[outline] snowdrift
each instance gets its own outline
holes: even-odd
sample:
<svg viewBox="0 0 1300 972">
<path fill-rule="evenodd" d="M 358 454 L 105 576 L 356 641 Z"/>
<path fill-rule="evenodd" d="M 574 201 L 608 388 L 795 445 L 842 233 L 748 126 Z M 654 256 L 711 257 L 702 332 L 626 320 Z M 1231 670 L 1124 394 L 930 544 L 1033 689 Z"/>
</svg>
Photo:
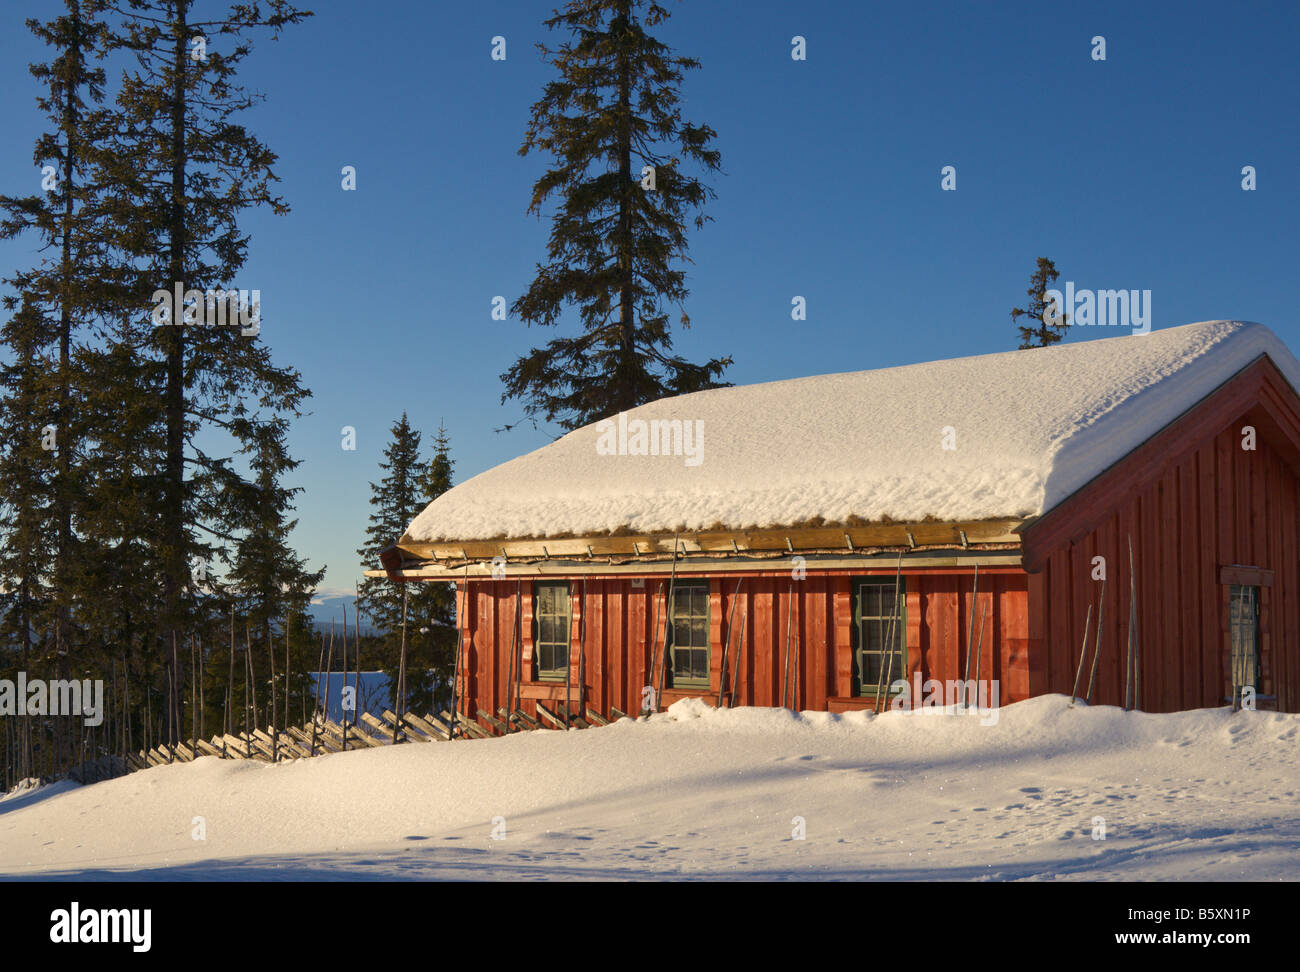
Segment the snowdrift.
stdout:
<svg viewBox="0 0 1300 972">
<path fill-rule="evenodd" d="M 663 879 L 1300 879 L 1299 715 L 1208 710 L 1157 715 L 1069 705 L 1063 696 L 1045 696 L 1002 708 L 996 726 L 964 714 L 913 712 L 834 714 L 767 709 L 714 710 L 694 700 L 679 702 L 663 715 L 580 732 L 537 731 L 493 740 L 388 747 L 272 765 L 205 758 L 84 787 L 64 783 L 0 802 L 0 873 L 8 877 L 340 879 Z"/>
</svg>

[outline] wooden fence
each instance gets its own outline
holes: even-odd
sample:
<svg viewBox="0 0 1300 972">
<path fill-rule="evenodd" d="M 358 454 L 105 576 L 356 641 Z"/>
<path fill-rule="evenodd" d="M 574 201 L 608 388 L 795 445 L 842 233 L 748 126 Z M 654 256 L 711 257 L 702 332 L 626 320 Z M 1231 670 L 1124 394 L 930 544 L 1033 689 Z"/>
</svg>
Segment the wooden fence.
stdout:
<svg viewBox="0 0 1300 972">
<path fill-rule="evenodd" d="M 480 709 L 477 721 L 444 710 L 438 715 L 397 714 L 385 709 L 379 717 L 365 711 L 350 726 L 320 717 L 301 726 L 290 726 L 280 731 L 255 729 L 250 733 L 216 735 L 209 739 L 192 739 L 173 745 L 163 744 L 123 756 L 112 755 L 85 762 L 68 772 L 68 777 L 84 785 L 156 766 L 191 761 L 203 756 L 231 759 L 252 759 L 268 763 L 409 742 L 450 742 L 454 722 L 456 739 L 483 739 L 518 731 L 545 729 L 580 729 L 606 725 L 610 722 L 589 706 L 582 714 L 576 705 L 567 710 L 562 702 L 550 704 L 537 703 L 538 718 L 518 710 L 508 717 L 504 706 L 494 716 Z M 610 716 L 616 720 L 625 714 L 613 708 Z"/>
</svg>

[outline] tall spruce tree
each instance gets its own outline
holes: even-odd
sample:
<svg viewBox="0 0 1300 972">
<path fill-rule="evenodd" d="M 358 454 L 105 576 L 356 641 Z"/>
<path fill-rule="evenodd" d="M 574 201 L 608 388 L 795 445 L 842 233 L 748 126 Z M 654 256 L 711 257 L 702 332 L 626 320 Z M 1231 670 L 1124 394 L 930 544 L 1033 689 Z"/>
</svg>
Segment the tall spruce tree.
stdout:
<svg viewBox="0 0 1300 972">
<path fill-rule="evenodd" d="M 160 675 L 162 659 L 159 629 L 163 607 L 159 583 L 164 566 L 153 536 L 157 528 L 156 500 L 164 467 L 165 431 L 158 419 L 158 371 L 144 350 L 130 340 L 131 322 L 122 323 L 122 310 L 113 311 L 119 318 L 119 331 L 105 344 L 81 348 L 75 360 L 83 387 L 79 409 L 93 439 L 79 457 L 82 491 L 78 525 L 78 614 L 90 645 L 106 660 L 105 671 L 128 680 L 121 704 L 129 697 L 131 709 L 122 713 L 130 725 L 129 738 L 138 743 L 143 737 L 146 691 Z"/>
<path fill-rule="evenodd" d="M 1021 350 L 1046 346 L 1060 341 L 1070 325 L 1069 314 L 1064 308 L 1053 308 L 1045 293 L 1059 276 L 1053 261 L 1040 256 L 1027 293 L 1030 299 L 1027 308 L 1016 308 L 1010 313 L 1019 330 Z M 1026 325 L 1018 323 L 1021 317 L 1027 317 L 1030 323 Z"/>
<path fill-rule="evenodd" d="M 665 22 L 669 11 L 653 0 L 571 0 L 545 22 L 548 29 L 568 31 L 572 38 L 554 48 L 538 45 L 558 73 L 533 107 L 520 155 L 542 150 L 554 157 L 555 165 L 535 183 L 528 213 L 537 215 L 552 196 L 559 195 L 544 265 L 511 310 L 530 325 L 557 326 L 566 306 L 576 306 L 582 332 L 576 337 L 559 337 L 519 358 L 501 377 L 506 386 L 501 400 L 522 399 L 526 413 L 570 430 L 655 399 L 718 386 L 731 357 L 715 358 L 697 365 L 674 353 L 667 305 L 676 305 L 683 328 L 691 324 L 685 309 L 686 222 L 692 213 L 696 229 L 709 220 L 702 208 L 716 193 L 697 177 L 684 173 L 684 162 L 714 173 L 720 169 L 720 153 L 712 147 L 714 129 L 682 119 L 679 90 L 684 72 L 700 67 L 697 59 L 678 56 L 646 31 Z"/>
<path fill-rule="evenodd" d="M 421 584 L 417 602 L 424 624 L 417 629 L 419 649 L 416 656 L 428 666 L 420 670 L 428 676 L 412 683 L 408 672 L 408 707 L 418 707 L 427 703 L 430 710 L 438 710 L 450 704 L 450 685 L 454 676 L 456 631 L 456 593 L 453 585 L 437 583 Z M 434 452 L 423 481 L 423 492 L 427 501 L 431 502 L 453 487 L 454 461 L 451 457 L 449 433 L 441 424 L 434 439 Z"/>
<path fill-rule="evenodd" d="M 192 16 L 192 0 L 121 0 L 110 46 L 131 54 L 135 66 L 124 72 L 116 101 L 115 130 L 105 141 L 99 179 L 115 187 L 109 214 L 123 230 L 119 240 L 133 270 L 128 297 L 138 309 L 132 342 L 146 349 L 152 372 L 146 382 L 159 391 L 164 463 L 156 480 L 157 545 L 162 567 L 160 649 L 164 657 L 185 644 L 193 618 L 191 563 L 208 561 L 248 524 L 236 499 L 247 481 L 230 454 L 246 450 L 279 415 L 296 415 L 308 394 L 295 370 L 276 366 L 259 334 L 237 326 L 187 326 L 185 316 L 212 309 L 230 289 L 260 290 L 237 281 L 247 255 L 248 237 L 239 228 L 239 218 L 249 207 L 266 206 L 282 214 L 288 207 L 273 191 L 275 155 L 237 120 L 261 98 L 245 92 L 235 74 L 251 50 L 250 34 L 261 29 L 278 31 L 309 16 L 284 0 L 232 4 L 225 14 L 208 20 Z M 177 288 L 207 296 L 184 309 L 172 306 L 169 323 L 158 327 L 150 312 L 159 305 L 157 293 Z M 179 652 L 170 683 L 169 714 L 180 710 L 185 652 Z M 218 435 L 229 444 L 227 456 L 208 451 Z"/>
<path fill-rule="evenodd" d="M 292 492 L 280 481 L 294 466 L 283 443 L 286 422 L 308 395 L 295 371 L 275 366 L 257 334 L 240 334 L 238 327 L 153 327 L 154 293 L 177 283 L 211 297 L 235 285 L 249 242 L 238 226 L 240 213 L 254 205 L 287 208 L 272 191 L 274 155 L 237 123 L 237 114 L 255 102 L 234 80 L 254 29 L 278 30 L 305 17 L 286 2 L 232 3 L 219 19 L 197 20 L 190 0 L 64 0 L 66 14 L 28 27 L 55 50 L 51 63 L 31 67 L 44 89 L 37 103 L 50 122 L 36 149 L 37 165 L 50 165 L 41 195 L 0 198 L 0 233 L 34 236 L 40 263 L 7 279 L 9 318 L 0 330 L 6 349 L 0 374 L 0 627 L 25 667 L 109 680 L 111 732 L 19 741 L 30 772 L 45 774 L 66 769 L 72 759 L 188 734 L 200 683 L 185 671 L 191 655 L 217 669 L 232 596 L 265 579 L 267 589 L 244 606 L 261 619 L 277 606 L 290 617 L 295 692 L 301 695 L 316 654 L 307 651 L 306 589 L 318 580 L 287 547 Z M 105 107 L 105 56 L 129 59 L 114 105 Z M 235 567 L 230 584 L 212 580 L 221 563 Z"/>
<path fill-rule="evenodd" d="M 428 711 L 450 682 L 454 660 L 454 596 L 447 585 L 431 583 L 395 585 L 382 578 L 367 578 L 359 584 L 359 608 L 380 633 L 381 665 L 389 677 L 390 699 L 396 704 L 404 603 L 408 651 L 404 710 Z M 453 465 L 447 431 L 439 428 L 432 461 L 426 464 L 420 458 L 422 436 L 404 413 L 391 429 L 392 440 L 385 448 L 380 468 L 386 473 L 378 484 L 371 483 L 371 506 L 366 544 L 357 551 L 364 564 L 378 564 L 379 554 L 401 537 L 410 522 L 434 499 L 452 486 Z"/>
<path fill-rule="evenodd" d="M 28 30 L 53 50 L 51 61 L 29 65 L 30 73 L 42 86 L 36 102 L 49 127 L 38 137 L 33 158 L 42 172 L 41 192 L 23 196 L 0 196 L 0 237 L 32 236 L 39 263 L 4 280 L 17 293 L 5 301 L 10 311 L 22 306 L 5 327 L 4 341 L 15 354 L 16 367 L 6 371 L 0 424 L 15 431 L 33 416 L 40 416 L 42 450 L 33 452 L 30 442 L 17 440 L 0 457 L 0 464 L 15 464 L 0 474 L 15 490 L 24 478 L 29 489 L 36 489 L 31 477 L 40 476 L 46 487 L 41 515 L 50 522 L 42 547 L 9 560 L 17 564 L 37 558 L 46 563 L 39 580 L 29 575 L 16 588 L 26 592 L 22 617 L 26 640 L 36 631 L 52 639 L 47 675 L 62 678 L 93 663 L 74 631 L 73 607 L 78 598 L 78 573 L 85 575 L 74 526 L 84 492 L 79 460 L 88 437 L 74 357 L 106 299 L 108 234 L 99 204 L 103 189 L 94 182 L 95 142 L 105 126 L 104 93 L 105 72 L 96 64 L 105 47 L 104 25 L 96 18 L 104 5 L 98 0 L 64 0 L 65 13 L 48 21 L 27 19 Z M 48 768 L 72 755 L 65 723 L 56 720 L 55 753 Z M 44 533 L 0 528 L 0 535 L 9 550 Z M 23 497 L 7 492 L 24 510 L 17 523 L 37 509 L 36 491 Z M 38 600 L 46 604 L 50 616 L 41 619 L 28 612 Z M 33 583 L 43 591 L 37 599 Z"/>
<path fill-rule="evenodd" d="M 50 513 L 53 469 L 42 443 L 46 403 L 40 393 L 42 377 L 48 373 L 48 362 L 41 356 L 42 310 L 32 301 L 22 303 L 0 333 L 14 359 L 0 368 L 0 626 L 0 648 L 7 649 L 0 668 L 4 678 L 14 679 L 19 671 L 32 672 L 32 663 L 46 655 L 48 640 L 44 635 L 49 604 L 49 561 L 46 553 L 55 541 Z M 21 779 L 41 774 L 46 768 L 37 757 L 38 744 L 30 715 L 2 720 L 16 767 L 10 778 Z"/>
</svg>

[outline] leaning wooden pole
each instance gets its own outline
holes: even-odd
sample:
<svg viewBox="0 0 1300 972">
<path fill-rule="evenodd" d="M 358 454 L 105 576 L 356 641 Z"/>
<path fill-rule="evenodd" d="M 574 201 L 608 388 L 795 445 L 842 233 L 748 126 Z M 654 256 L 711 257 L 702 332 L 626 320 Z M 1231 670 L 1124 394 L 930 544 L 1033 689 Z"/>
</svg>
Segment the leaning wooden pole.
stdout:
<svg viewBox="0 0 1300 972">
<path fill-rule="evenodd" d="M 230 711 L 234 703 L 233 688 L 233 682 L 235 666 L 235 631 L 234 627 L 235 615 L 235 610 L 232 602 L 230 624 L 230 649 L 228 681 L 226 694 L 227 700 L 225 718 L 225 726 L 224 733 L 228 735 L 233 734 L 233 713 Z"/>
<path fill-rule="evenodd" d="M 179 668 L 177 637 L 176 632 L 172 630 L 172 672 L 173 678 L 169 693 L 169 710 L 171 714 L 171 737 L 169 741 L 169 746 L 173 753 L 183 731 L 183 714 L 181 710 L 183 699 L 183 678 Z"/>
<path fill-rule="evenodd" d="M 981 611 L 979 631 L 976 646 L 976 679 L 975 677 L 977 702 L 981 681 L 982 642 L 985 623 L 985 618 L 988 606 L 987 598 L 981 605 Z M 991 693 L 986 693 L 986 699 L 991 699 Z"/>
<path fill-rule="evenodd" d="M 251 644 L 251 625 L 246 624 L 246 659 L 251 690 L 252 712 L 252 719 L 246 728 L 250 737 L 257 726 L 259 708 L 256 693 L 256 677 L 255 664 Z"/>
<path fill-rule="evenodd" d="M 407 633 L 409 590 L 407 583 L 403 582 L 402 614 L 399 665 L 395 703 L 396 707 L 396 721 L 393 727 L 392 742 L 397 743 L 404 713 L 405 691 L 405 676 L 407 649 Z"/>
<path fill-rule="evenodd" d="M 10 723 L 5 723 L 6 752 L 5 756 L 7 773 L 12 767 L 14 758 L 13 739 L 13 734 Z M 117 754 L 124 755 L 121 732 L 121 722 L 120 717 L 113 723 L 113 748 Z M 116 707 L 117 701 L 116 656 L 112 659 L 111 686 L 111 693 L 112 705 Z M 7 791 L 10 787 L 10 782 L 7 775 L 5 786 Z"/>
<path fill-rule="evenodd" d="M 878 703 L 882 713 L 887 707 L 886 702 L 892 683 L 894 649 L 898 634 L 898 623 L 900 619 L 899 600 L 901 573 L 901 554 L 896 580 L 893 605 L 886 643 L 888 648 L 888 666 L 884 680 L 884 696 L 878 696 Z"/>
<path fill-rule="evenodd" d="M 1098 625 L 1096 631 L 1094 656 L 1091 668 L 1085 703 L 1090 705 L 1095 679 L 1102 640 L 1104 610 L 1106 586 L 1106 581 L 1103 577 L 1101 591 L 1098 606 Z"/>
<path fill-rule="evenodd" d="M 192 741 L 196 741 L 199 737 L 198 718 L 199 707 L 198 696 L 197 656 L 195 642 L 192 636 L 191 641 L 191 671 Z"/>
<path fill-rule="evenodd" d="M 662 580 L 654 594 L 651 606 L 650 650 L 645 674 L 647 686 L 653 688 L 654 682 L 654 673 L 656 669 L 656 654 L 658 642 L 658 624 L 659 602 L 662 596 L 664 585 Z"/>
<path fill-rule="evenodd" d="M 274 645 L 269 616 L 266 621 L 266 630 L 270 677 L 271 683 L 269 692 L 272 704 L 271 723 L 272 749 L 272 762 L 278 762 L 278 742 L 279 738 L 278 719 L 278 699 L 275 682 L 276 675 L 274 665 Z"/>
<path fill-rule="evenodd" d="M 735 708 L 740 686 L 740 677 L 741 665 L 746 660 L 745 649 L 747 630 L 748 600 L 742 613 L 737 652 L 737 656 L 734 666 L 730 707 Z"/>
<path fill-rule="evenodd" d="M 962 707 L 964 708 L 968 702 L 967 694 L 970 676 L 971 662 L 971 650 L 973 645 L 975 628 L 975 606 L 978 599 L 978 574 L 979 566 L 977 562 L 974 567 L 973 587 L 971 605 L 969 616 L 967 647 L 962 688 Z"/>
<path fill-rule="evenodd" d="M 1136 636 L 1136 590 L 1131 535 L 1128 535 L 1128 547 L 1130 566 L 1130 605 L 1126 665 L 1125 696 L 1125 711 L 1131 711 L 1133 707 L 1133 697 L 1135 666 Z"/>
<path fill-rule="evenodd" d="M 788 586 L 786 609 L 787 625 L 784 654 L 782 681 L 782 708 L 788 707 L 788 686 L 790 674 L 790 650 L 793 609 L 793 581 Z"/>
<path fill-rule="evenodd" d="M 506 734 L 511 733 L 514 719 L 514 701 L 513 697 L 515 676 L 515 656 L 520 626 L 521 586 L 521 581 L 517 578 L 510 650 L 507 667 L 506 692 Z"/>
<path fill-rule="evenodd" d="M 457 632 L 456 652 L 454 662 L 450 716 L 452 721 L 448 728 L 448 742 L 455 739 L 457 728 L 457 700 L 459 685 L 461 659 L 465 627 L 465 613 L 467 609 L 468 587 L 468 574 L 469 564 L 468 559 L 465 565 L 463 581 L 459 586 L 464 588 L 463 592 L 458 590 L 459 609 L 456 616 Z"/>
<path fill-rule="evenodd" d="M 175 690 L 173 686 L 173 670 L 169 667 L 167 671 L 168 701 L 168 765 L 174 762 L 175 749 L 173 741 L 175 734 L 175 730 L 171 720 L 174 715 L 174 706 L 172 703 L 172 696 Z"/>
<path fill-rule="evenodd" d="M 578 720 L 586 716 L 586 580 L 582 584 L 582 615 L 578 617 L 577 642 L 577 706 Z"/>
<path fill-rule="evenodd" d="M 876 692 L 873 707 L 873 713 L 879 713 L 881 709 L 881 703 L 885 687 L 885 668 L 884 659 L 880 659 Z M 901 568 L 902 552 L 900 551 L 896 567 L 896 576 L 894 594 L 895 609 L 897 605 L 898 594 L 901 581 Z M 892 640 L 893 634 L 891 627 L 889 636 L 890 644 L 890 656 L 892 661 Z"/>
<path fill-rule="evenodd" d="M 736 606 L 739 599 L 739 592 L 744 579 L 742 576 L 738 581 L 734 592 L 728 619 L 726 640 L 721 664 L 717 702 L 717 707 L 721 709 L 728 671 L 728 658 L 732 641 L 733 625 Z"/>
<path fill-rule="evenodd" d="M 251 730 L 251 719 L 250 702 L 251 680 L 249 672 L 248 657 L 248 653 L 246 649 L 245 656 L 245 720 L 242 732 L 240 738 L 245 741 L 245 756 L 250 755 L 247 751 L 248 748 L 246 743 L 247 735 Z"/>
<path fill-rule="evenodd" d="M 674 600 L 675 584 L 675 576 L 678 553 L 678 539 L 679 535 L 675 533 L 673 543 L 673 557 L 668 590 L 668 596 L 665 613 L 665 630 L 663 647 L 660 653 L 658 681 L 654 699 L 656 712 L 662 708 L 661 699 L 666 677 L 668 645 L 671 630 L 674 622 L 675 606 Z M 674 636 L 676 631 L 671 631 Z"/>
<path fill-rule="evenodd" d="M 522 687 L 523 645 L 522 616 L 520 607 L 517 603 L 517 623 L 519 638 L 515 668 L 515 680 L 513 690 L 513 707 L 508 705 L 508 716 L 512 716 L 521 711 L 522 701 L 521 697 Z"/>
<path fill-rule="evenodd" d="M 1090 603 L 1087 611 L 1081 649 L 1081 653 L 1072 690 L 1070 707 L 1074 706 L 1078 696 L 1078 690 L 1086 657 L 1089 640 L 1092 609 L 1092 604 Z"/>
<path fill-rule="evenodd" d="M 790 674 L 790 707 L 794 712 L 800 710 L 800 672 L 803 655 L 803 646 L 800 640 L 800 627 L 803 623 L 803 598 L 795 598 L 793 606 L 790 610 L 793 616 L 800 618 L 800 624 L 794 625 L 794 657 Z"/>
<path fill-rule="evenodd" d="M 346 605 L 345 602 L 342 606 L 343 615 L 342 634 L 342 642 L 341 689 L 340 693 L 342 736 L 343 751 L 347 752 L 348 734 L 348 722 L 346 709 L 342 707 L 342 700 L 346 697 L 347 677 L 348 670 L 347 665 L 347 638 Z"/>
<path fill-rule="evenodd" d="M 566 647 L 566 661 L 565 670 L 566 676 L 564 716 L 566 729 L 571 728 L 571 717 L 570 713 L 571 701 L 572 674 L 573 670 L 572 659 L 572 631 L 568 631 L 568 643 Z M 581 623 L 582 603 L 581 598 L 578 603 L 579 622 Z M 573 613 L 571 603 L 570 608 L 570 619 L 572 619 Z"/>
<path fill-rule="evenodd" d="M 201 738 L 206 738 L 206 717 L 205 686 L 206 662 L 201 636 L 198 641 L 198 654 L 201 672 L 198 683 L 199 689 L 199 734 Z"/>
<path fill-rule="evenodd" d="M 129 694 L 130 679 L 128 657 L 124 648 L 123 655 L 123 689 L 125 713 L 125 749 L 123 753 L 133 751 L 133 738 L 131 708 Z"/>
<path fill-rule="evenodd" d="M 354 693 L 353 726 L 355 732 L 360 732 L 359 727 L 360 701 L 359 682 L 361 639 L 359 625 L 360 604 L 358 595 L 354 600 Z M 358 581 L 355 590 L 359 590 L 360 585 Z"/>
<path fill-rule="evenodd" d="M 1140 641 L 1138 627 L 1138 617 L 1136 583 L 1136 572 L 1132 562 L 1131 543 L 1130 538 L 1130 569 L 1132 614 L 1134 705 L 1134 709 L 1141 709 L 1142 705 L 1141 682 Z"/>
<path fill-rule="evenodd" d="M 287 611 L 285 616 L 284 643 L 285 652 L 284 661 L 285 692 L 284 697 L 285 721 L 286 733 L 291 719 L 290 698 L 290 656 L 289 652 L 290 636 L 290 629 L 292 614 Z"/>
<path fill-rule="evenodd" d="M 319 714 L 321 697 L 321 678 L 323 671 L 325 648 L 325 638 L 323 630 L 321 636 L 321 647 L 318 660 L 316 691 L 313 701 L 312 720 L 311 755 L 314 756 L 317 745 L 320 720 Z"/>
<path fill-rule="evenodd" d="M 324 705 L 323 712 L 323 720 L 328 723 L 330 710 L 329 705 L 331 697 L 332 662 L 334 648 L 335 626 L 333 617 L 331 621 L 328 652 L 326 656 Z"/>
</svg>

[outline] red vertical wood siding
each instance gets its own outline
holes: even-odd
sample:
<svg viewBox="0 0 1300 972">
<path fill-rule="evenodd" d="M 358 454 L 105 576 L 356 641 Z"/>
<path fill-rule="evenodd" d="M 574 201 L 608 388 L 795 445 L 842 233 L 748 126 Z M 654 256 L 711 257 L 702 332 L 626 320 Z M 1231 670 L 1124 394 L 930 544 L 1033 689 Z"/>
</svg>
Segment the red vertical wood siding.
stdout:
<svg viewBox="0 0 1300 972">
<path fill-rule="evenodd" d="M 1261 589 L 1260 645 L 1261 695 L 1275 695 L 1277 709 L 1300 711 L 1300 538 L 1297 534 L 1300 479 L 1258 426 L 1255 450 L 1242 449 L 1242 426 L 1255 424 L 1248 415 L 1162 467 L 1150 481 L 1130 496 L 1114 496 L 1111 508 L 1087 532 L 1050 553 L 1039 575 L 1031 575 L 1029 605 L 1033 616 L 1034 692 L 1071 692 L 1088 603 L 1098 602 L 1101 584 L 1090 579 L 1092 555 L 1106 558 L 1108 582 L 1094 704 L 1124 704 L 1130 604 L 1129 538 L 1132 542 L 1137 591 L 1138 707 L 1156 712 L 1223 705 L 1228 692 L 1226 587 L 1218 576 L 1222 566 L 1243 565 L 1274 572 L 1273 585 Z"/>
<path fill-rule="evenodd" d="M 802 580 L 793 580 L 789 570 L 706 575 L 710 587 L 711 685 L 706 689 L 666 689 L 661 702 L 664 707 L 683 697 L 699 697 L 715 705 L 721 683 L 723 650 L 729 645 L 727 686 L 737 677 L 737 705 L 779 706 L 785 673 L 787 618 L 790 622 L 790 695 L 796 708 L 835 711 L 870 706 L 870 699 L 850 696 L 854 577 L 893 576 L 893 570 L 818 571 L 810 566 Z M 570 697 L 575 706 L 581 697 L 605 717 L 613 707 L 631 715 L 641 711 L 643 686 L 651 684 L 650 658 L 653 647 L 658 672 L 666 628 L 667 573 L 640 577 L 623 575 L 546 578 L 569 581 L 572 607 Z M 946 681 L 963 677 L 971 606 L 972 578 L 967 570 L 925 568 L 904 573 L 908 671 L 895 676 Z M 461 620 L 466 651 L 461 709 L 472 717 L 480 708 L 492 714 L 509 699 L 509 656 L 515 618 L 516 580 L 469 579 L 466 616 Z M 1029 659 L 1022 647 L 1029 642 L 1028 577 L 1017 568 L 981 568 L 978 604 L 986 604 L 982 678 L 1001 680 L 1001 703 L 1029 697 Z M 535 715 L 538 700 L 565 700 L 566 684 L 533 680 L 532 579 L 521 579 L 519 603 L 523 653 L 522 709 Z M 699 579 L 679 566 L 678 580 Z M 579 668 L 585 670 L 585 687 L 579 684 Z M 980 634 L 977 606 L 975 636 Z"/>
</svg>

